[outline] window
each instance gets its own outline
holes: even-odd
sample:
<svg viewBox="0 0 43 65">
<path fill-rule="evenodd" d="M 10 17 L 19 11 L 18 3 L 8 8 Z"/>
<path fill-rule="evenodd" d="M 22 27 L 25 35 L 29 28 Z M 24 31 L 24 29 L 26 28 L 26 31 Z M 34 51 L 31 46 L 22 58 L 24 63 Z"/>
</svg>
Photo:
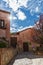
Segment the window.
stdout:
<svg viewBox="0 0 43 65">
<path fill-rule="evenodd" d="M 4 28 L 5 26 L 5 21 L 0 19 L 0 28 Z"/>
</svg>

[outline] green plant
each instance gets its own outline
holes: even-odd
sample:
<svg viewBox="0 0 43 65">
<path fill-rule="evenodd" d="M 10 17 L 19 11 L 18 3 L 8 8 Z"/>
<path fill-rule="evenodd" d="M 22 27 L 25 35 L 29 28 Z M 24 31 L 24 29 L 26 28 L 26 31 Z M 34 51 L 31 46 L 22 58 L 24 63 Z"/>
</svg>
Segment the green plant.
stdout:
<svg viewBox="0 0 43 65">
<path fill-rule="evenodd" d="M 1 41 L 0 44 L 0 48 L 4 48 L 8 46 L 7 45 L 6 43 Z"/>
</svg>

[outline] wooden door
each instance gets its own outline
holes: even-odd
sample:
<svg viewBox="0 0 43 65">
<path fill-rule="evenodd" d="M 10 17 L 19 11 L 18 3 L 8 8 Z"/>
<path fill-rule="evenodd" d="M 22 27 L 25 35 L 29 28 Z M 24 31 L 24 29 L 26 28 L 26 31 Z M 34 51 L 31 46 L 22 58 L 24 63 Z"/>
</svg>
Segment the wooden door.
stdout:
<svg viewBox="0 0 43 65">
<path fill-rule="evenodd" d="M 28 43 L 23 43 L 23 51 L 27 51 L 26 52 L 29 50 L 28 45 Z"/>
<path fill-rule="evenodd" d="M 16 48 L 17 42 L 17 37 L 11 37 L 11 46 L 15 48 Z"/>
</svg>

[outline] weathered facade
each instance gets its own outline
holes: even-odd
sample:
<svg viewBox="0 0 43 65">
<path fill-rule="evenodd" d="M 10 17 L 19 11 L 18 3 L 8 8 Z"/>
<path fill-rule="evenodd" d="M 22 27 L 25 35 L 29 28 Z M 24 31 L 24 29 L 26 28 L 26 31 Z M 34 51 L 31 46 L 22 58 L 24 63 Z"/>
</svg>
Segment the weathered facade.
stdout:
<svg viewBox="0 0 43 65">
<path fill-rule="evenodd" d="M 0 10 L 0 39 L 3 38 L 5 38 L 8 42 L 9 44 L 10 42 L 10 19 L 8 18 L 10 14 L 9 12 L 2 10 Z"/>
<path fill-rule="evenodd" d="M 37 35 L 36 34 L 36 32 L 34 28 L 29 28 L 27 29 L 26 29 L 15 34 L 13 34 L 10 36 L 14 39 L 15 39 L 15 36 L 17 40 L 15 40 L 14 41 L 14 42 L 17 41 L 16 48 L 17 46 L 18 52 L 28 51 L 32 51 L 34 46 L 34 48 L 41 46 L 40 45 L 34 42 L 33 36 Z M 14 43 L 13 43 L 13 44 L 14 44 Z"/>
<path fill-rule="evenodd" d="M 37 45 L 34 41 L 33 36 L 37 35 L 36 34 L 35 30 L 32 28 L 33 29 L 29 28 L 31 29 L 27 29 L 21 32 L 20 31 L 18 38 L 19 36 L 18 45 L 19 43 L 19 48 L 23 51 L 32 51 L 33 50 L 33 46 L 35 48 L 40 45 L 38 43 Z"/>
</svg>

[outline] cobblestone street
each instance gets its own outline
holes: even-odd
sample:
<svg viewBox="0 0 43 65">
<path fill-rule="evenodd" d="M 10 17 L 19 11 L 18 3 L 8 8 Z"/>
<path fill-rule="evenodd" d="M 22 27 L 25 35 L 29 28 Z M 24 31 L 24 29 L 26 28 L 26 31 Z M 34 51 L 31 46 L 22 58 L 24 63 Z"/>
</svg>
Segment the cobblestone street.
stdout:
<svg viewBox="0 0 43 65">
<path fill-rule="evenodd" d="M 13 64 L 14 65 L 43 65 L 43 57 L 37 56 L 33 54 L 27 52 L 23 52 L 25 53 L 18 54 Z"/>
</svg>

